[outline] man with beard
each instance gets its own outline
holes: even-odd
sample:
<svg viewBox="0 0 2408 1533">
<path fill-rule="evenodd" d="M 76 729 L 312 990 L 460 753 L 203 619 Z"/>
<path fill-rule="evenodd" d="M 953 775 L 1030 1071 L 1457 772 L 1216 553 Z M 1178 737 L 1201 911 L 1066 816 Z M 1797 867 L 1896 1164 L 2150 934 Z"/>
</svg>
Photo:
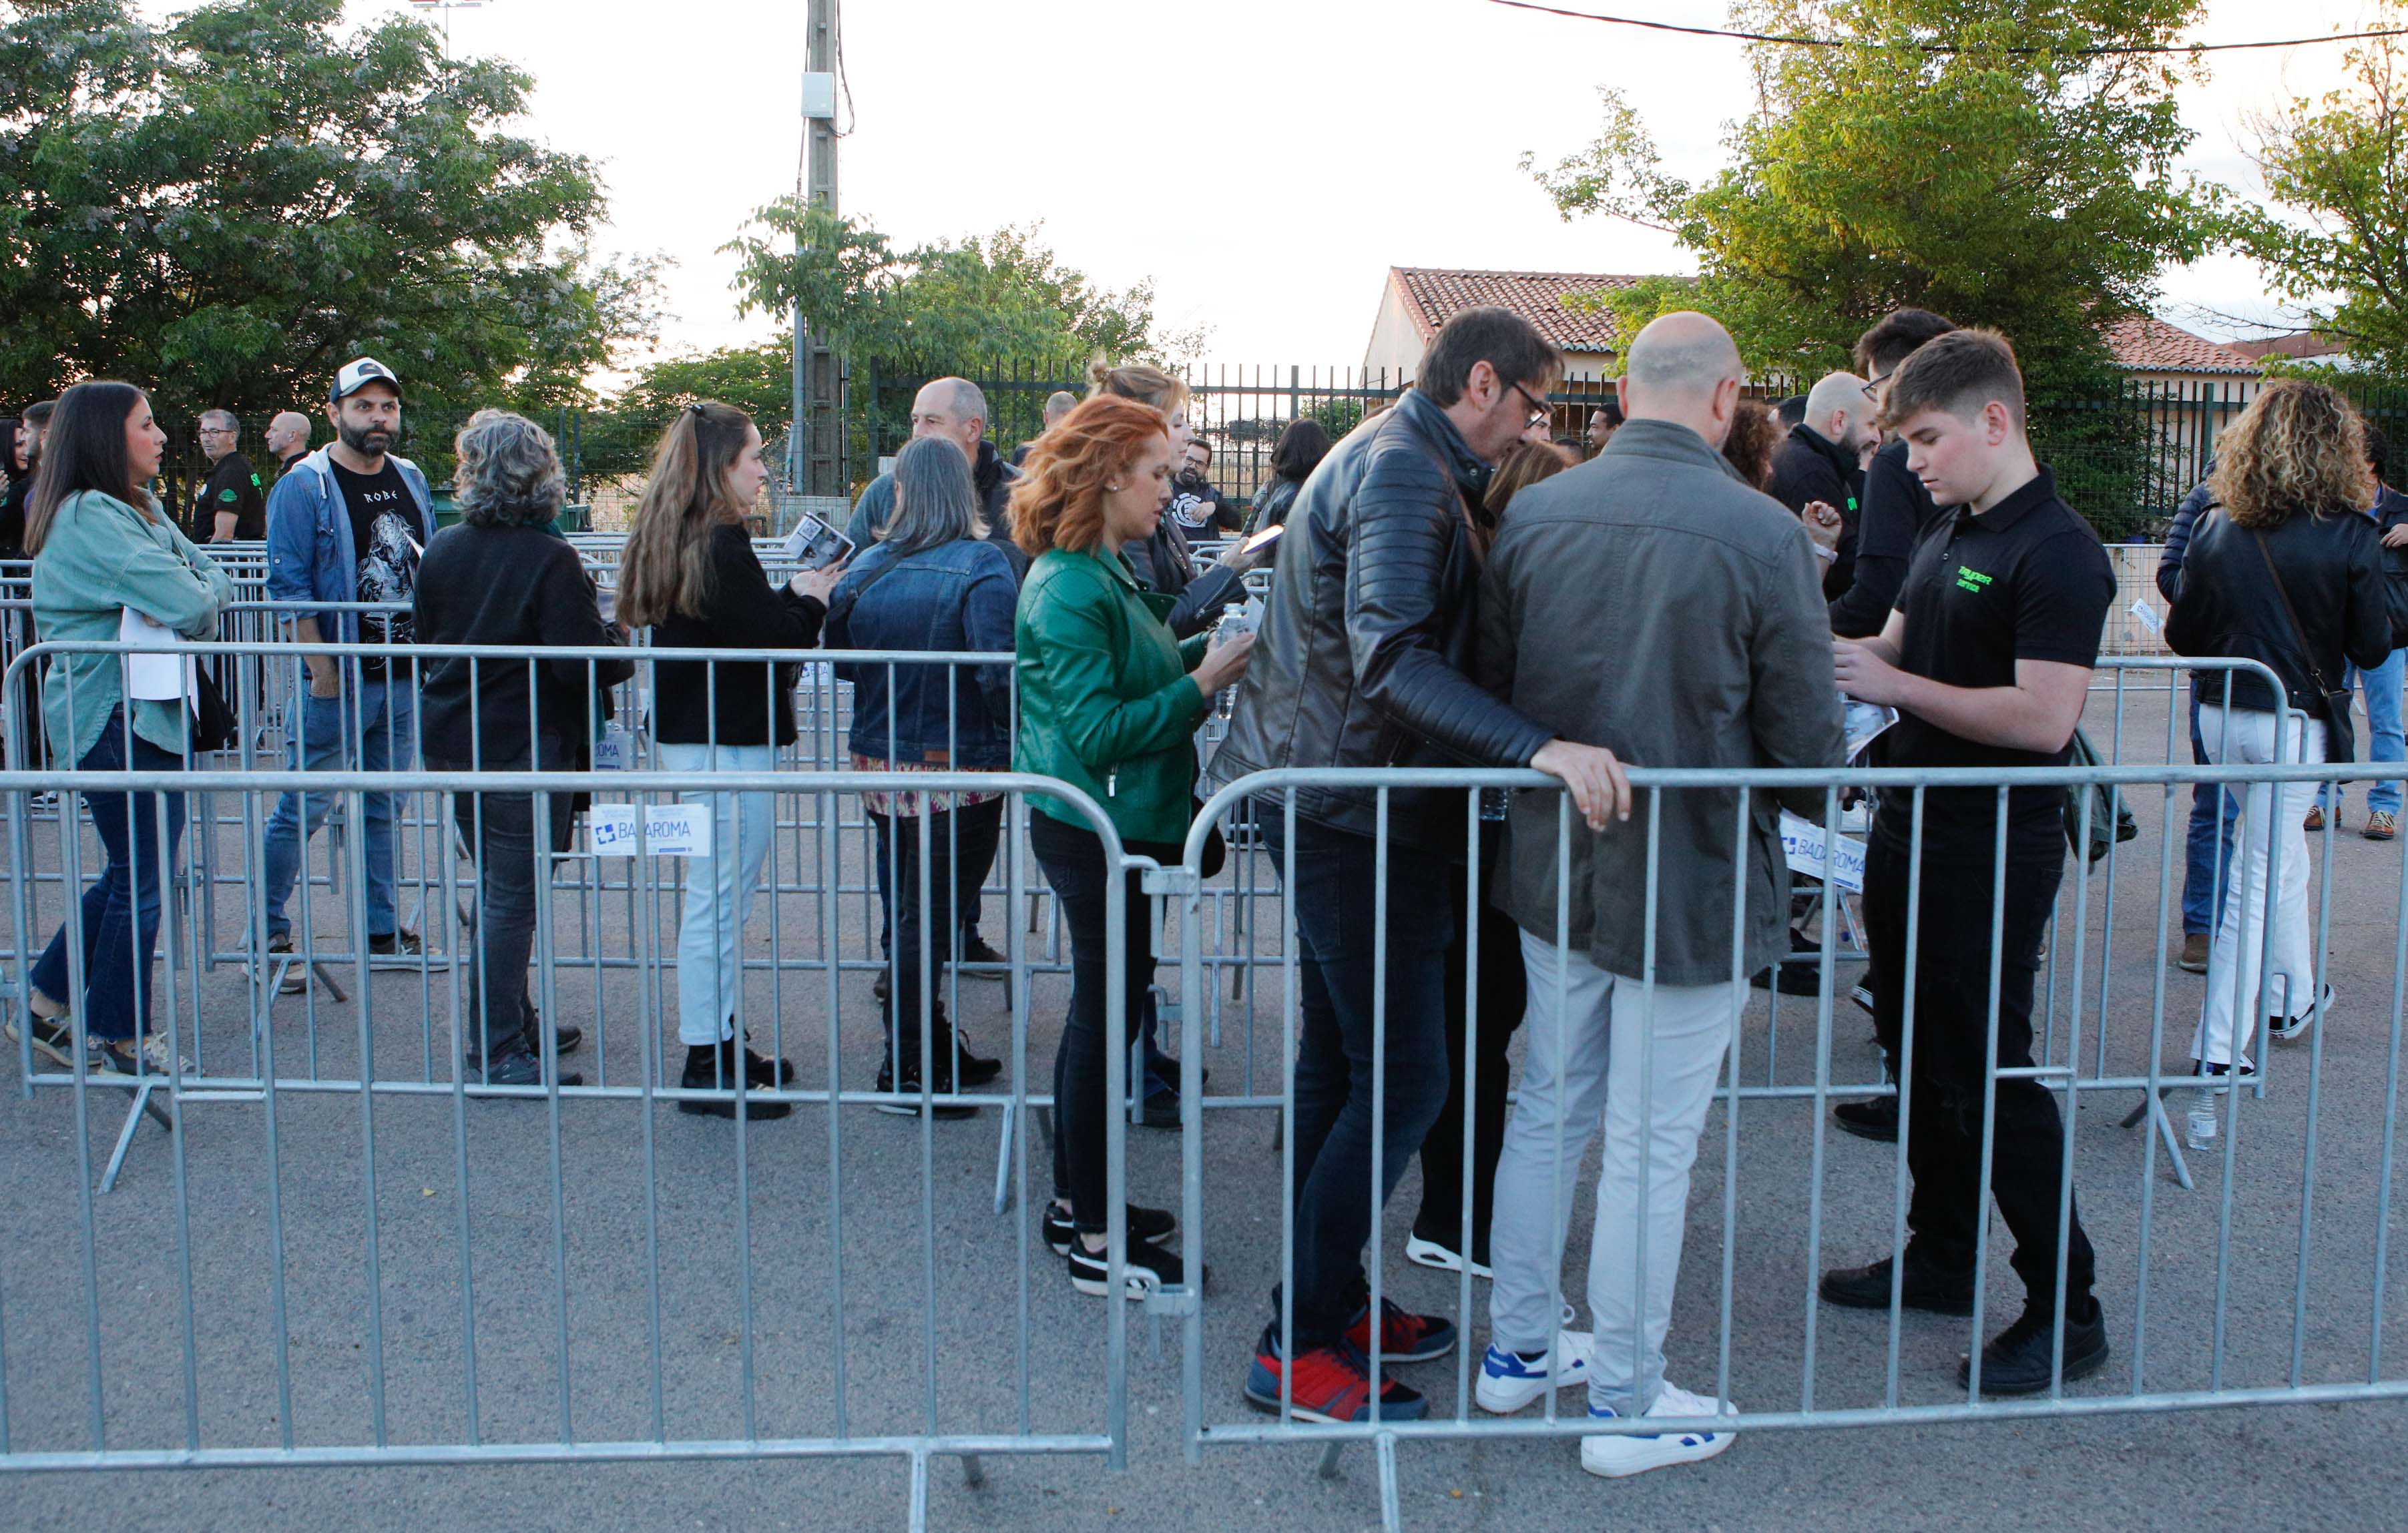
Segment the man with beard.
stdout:
<svg viewBox="0 0 2408 1533">
<path fill-rule="evenodd" d="M 412 638 L 409 615 L 419 558 L 430 535 L 431 494 L 422 470 L 390 451 L 399 434 L 401 403 L 396 377 L 380 362 L 364 356 L 343 365 L 333 381 L 327 411 L 338 438 L 294 465 L 278 481 L 267 504 L 270 599 L 306 609 L 310 604 L 398 603 L 404 611 L 303 610 L 293 621 L 307 672 L 307 697 L 286 712 L 296 768 L 381 770 L 408 766 L 414 757 L 416 686 L 408 662 L 311 652 L 317 643 L 408 644 Z M 280 799 L 265 832 L 265 894 L 267 953 L 294 952 L 287 908 L 307 845 L 336 801 L 331 795 L 287 794 Z M 421 951 L 418 935 L 399 930 L 395 902 L 395 795 L 363 795 L 363 835 L 368 954 L 412 954 Z M 286 975 L 287 994 L 306 986 L 307 963 Z"/>
<path fill-rule="evenodd" d="M 1191 438 L 1184 448 L 1172 484 L 1172 499 L 1165 513 L 1190 543 L 1224 537 L 1238 531 L 1243 518 L 1225 501 L 1220 491 L 1210 483 L 1209 475 L 1213 449 L 1202 438 Z"/>
<path fill-rule="evenodd" d="M 1880 440 L 1874 423 L 1876 411 L 1864 392 L 1864 380 L 1853 374 L 1836 371 L 1818 381 L 1802 402 L 1803 414 L 1775 451 L 1770 494 L 1802 518 L 1809 505 L 1823 503 L 1841 512 L 1842 523 L 1837 548 L 1827 560 L 1822 582 L 1828 603 L 1842 595 L 1853 586 L 1863 483 L 1862 457 Z"/>
</svg>

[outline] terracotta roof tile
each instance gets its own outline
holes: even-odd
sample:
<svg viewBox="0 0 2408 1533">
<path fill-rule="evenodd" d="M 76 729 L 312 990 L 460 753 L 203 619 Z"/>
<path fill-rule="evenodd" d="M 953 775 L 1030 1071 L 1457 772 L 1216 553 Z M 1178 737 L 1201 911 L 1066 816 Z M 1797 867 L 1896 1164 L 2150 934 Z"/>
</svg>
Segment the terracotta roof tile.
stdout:
<svg viewBox="0 0 2408 1533">
<path fill-rule="evenodd" d="M 1465 308 L 1484 305 L 1502 307 L 1532 322 L 1556 348 L 1577 351 L 1615 351 L 1621 346 L 1620 329 L 1611 310 L 1567 310 L 1561 302 L 1566 296 L 1601 294 L 1627 287 L 1641 279 L 1635 276 L 1553 272 L 1498 271 L 1391 267 L 1390 279 L 1401 294 L 1425 343 L 1450 317 Z"/>
<path fill-rule="evenodd" d="M 2248 355 L 2153 317 L 2136 315 L 2109 325 L 2103 334 L 2117 365 L 2135 371 L 2258 375 L 2259 365 Z"/>
</svg>

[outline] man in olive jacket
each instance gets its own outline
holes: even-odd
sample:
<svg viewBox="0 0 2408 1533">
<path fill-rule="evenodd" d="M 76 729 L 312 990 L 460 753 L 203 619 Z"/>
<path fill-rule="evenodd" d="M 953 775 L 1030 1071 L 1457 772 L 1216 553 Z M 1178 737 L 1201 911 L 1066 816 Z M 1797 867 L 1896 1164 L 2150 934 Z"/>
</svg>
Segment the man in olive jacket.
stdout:
<svg viewBox="0 0 2408 1533">
<path fill-rule="evenodd" d="M 1664 1383 L 1662 1345 L 1671 1312 L 1694 1146 L 1752 975 L 1786 951 L 1787 882 L 1775 800 L 1819 818 L 1822 789 L 1752 795 L 1744 847 L 1737 842 L 1738 789 L 1665 790 L 1602 832 L 1570 825 L 1569 926 L 1558 931 L 1558 795 L 1515 795 L 1498 901 L 1521 929 L 1529 998 L 1525 1074 L 1496 1179 L 1491 1346 L 1483 1383 L 1576 1372 L 1576 1343 L 1551 1363 L 1559 1319 L 1549 1299 L 1563 1252 L 1555 1187 L 1567 1190 L 1601 1116 L 1606 1135 L 1588 1273 L 1594 1338 L 1587 1376 L 1593 1414 L 1720 1415 L 1729 1408 Z M 1631 343 L 1621 390 L 1627 419 L 1596 460 L 1515 494 L 1483 574 L 1479 652 L 1483 682 L 1544 730 L 1643 766 L 1716 768 L 1828 766 L 1842 761 L 1842 727 L 1818 562 L 1799 519 L 1741 480 L 1721 454 L 1743 378 L 1739 352 L 1721 325 L 1700 313 L 1658 318 Z M 1583 1463 L 1594 1472 L 1620 1475 L 1722 1451 L 1729 1433 L 1585 1439 Z M 1733 897 L 1745 898 L 1740 951 L 1733 952 Z"/>
</svg>

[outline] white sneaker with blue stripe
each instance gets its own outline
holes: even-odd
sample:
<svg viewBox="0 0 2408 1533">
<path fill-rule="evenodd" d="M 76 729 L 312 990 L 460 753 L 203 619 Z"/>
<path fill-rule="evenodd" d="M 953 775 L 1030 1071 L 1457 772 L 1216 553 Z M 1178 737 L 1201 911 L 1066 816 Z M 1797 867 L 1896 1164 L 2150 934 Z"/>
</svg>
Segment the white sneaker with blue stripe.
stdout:
<svg viewBox="0 0 2408 1533">
<path fill-rule="evenodd" d="M 1727 1430 L 1690 1430 L 1652 1434 L 1586 1436 L 1582 1439 L 1581 1462 L 1585 1472 L 1606 1477 L 1628 1476 L 1655 1469 L 1713 1457 L 1727 1449 L 1735 1435 Z M 1665 1383 L 1656 1400 L 1643 1412 L 1646 1417 L 1703 1418 L 1738 1415 L 1738 1408 L 1728 1402 L 1698 1396 Z M 1592 1405 L 1589 1414 L 1594 1419 L 1613 1419 L 1616 1413 L 1610 1409 Z"/>
<path fill-rule="evenodd" d="M 1475 1399 L 1483 1411 L 1507 1415 L 1523 1409 L 1555 1389 L 1587 1383 L 1593 1336 L 1587 1331 L 1559 1330 L 1551 1348 L 1534 1359 L 1491 1342 L 1486 1351 L 1475 1390 Z"/>
</svg>

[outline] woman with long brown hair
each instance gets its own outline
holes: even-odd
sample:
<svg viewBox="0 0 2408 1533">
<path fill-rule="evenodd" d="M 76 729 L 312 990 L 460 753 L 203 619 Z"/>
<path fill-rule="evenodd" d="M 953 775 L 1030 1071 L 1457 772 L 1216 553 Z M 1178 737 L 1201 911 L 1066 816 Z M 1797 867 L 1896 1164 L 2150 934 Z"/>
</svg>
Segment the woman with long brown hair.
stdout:
<svg viewBox="0 0 2408 1533">
<path fill-rule="evenodd" d="M 1194 813 L 1194 735 L 1219 692 L 1244 675 L 1254 638 L 1177 642 L 1162 619 L 1170 598 L 1142 591 L 1119 555 L 1154 533 L 1169 497 L 1172 432 L 1159 409 L 1107 395 L 1086 400 L 1038 442 L 1010 504 L 1012 539 L 1036 558 L 1021 593 L 1013 628 L 1021 709 L 1013 769 L 1061 779 L 1105 809 L 1124 847 L 1168 862 L 1178 859 Z M 1049 796 L 1030 796 L 1029 838 L 1065 915 L 1072 944 L 1072 1001 L 1055 1063 L 1054 1198 L 1045 1213 L 1045 1239 L 1066 1256 L 1071 1283 L 1082 1293 L 1106 1295 L 1106 1074 L 1109 1051 L 1127 1047 L 1145 1021 L 1154 964 L 1147 900 L 1137 874 L 1123 874 L 1125 1039 L 1107 1038 L 1107 898 L 1112 877 L 1100 838 L 1075 807 Z M 1166 1210 L 1129 1210 L 1126 1297 L 1182 1281 L 1180 1259 L 1157 1244 L 1176 1227 Z"/>
<path fill-rule="evenodd" d="M 803 651 L 817 646 L 830 592 L 844 571 L 841 563 L 772 585 L 753 550 L 745 522 L 767 479 L 761 434 L 745 411 L 707 400 L 685 406 L 656 445 L 652 471 L 632 522 L 621 568 L 615 616 L 629 626 L 651 626 L 653 647 Z M 710 852 L 689 860 L 679 944 L 679 1038 L 688 1047 L 680 1086 L 731 1095 L 681 1099 L 683 1112 L 734 1117 L 736 1091 L 778 1088 L 791 1078 L 791 1067 L 745 1048 L 742 933 L 769 849 L 775 810 L 774 795 L 686 793 L 682 801 L 712 806 Z M 788 665 L 724 661 L 658 664 L 651 715 L 658 761 L 671 771 L 769 771 L 779 751 L 796 740 Z M 775 1101 L 748 1105 L 752 1118 L 784 1117 L 791 1104 Z"/>
<path fill-rule="evenodd" d="M 2380 666 L 2394 648 L 2377 530 L 2370 513 L 2376 495 L 2359 418 L 2348 402 L 2325 385 L 2288 379 L 2270 384 L 2220 436 L 2211 484 L 2217 505 L 2193 530 L 2165 632 L 2176 653 L 2256 659 L 2272 669 L 2288 695 L 2277 696 L 2261 678 L 2236 671 L 2205 671 L 2197 675 L 2200 736 L 2210 761 L 2257 763 L 2346 760 L 2353 756 L 2344 661 Z M 2208 965 L 2207 995 L 2192 1052 L 2203 1076 L 2253 1067 L 2248 1051 L 2262 1018 L 2276 1038 L 2294 1038 L 2325 1009 L 2332 987 L 2317 988 L 2307 898 L 2308 866 L 2302 820 L 2315 795 L 2314 781 L 2248 784 L 2241 836 Z M 2269 867 L 2279 838 L 2280 864 L 2270 967 L 2260 973 Z"/>
</svg>

